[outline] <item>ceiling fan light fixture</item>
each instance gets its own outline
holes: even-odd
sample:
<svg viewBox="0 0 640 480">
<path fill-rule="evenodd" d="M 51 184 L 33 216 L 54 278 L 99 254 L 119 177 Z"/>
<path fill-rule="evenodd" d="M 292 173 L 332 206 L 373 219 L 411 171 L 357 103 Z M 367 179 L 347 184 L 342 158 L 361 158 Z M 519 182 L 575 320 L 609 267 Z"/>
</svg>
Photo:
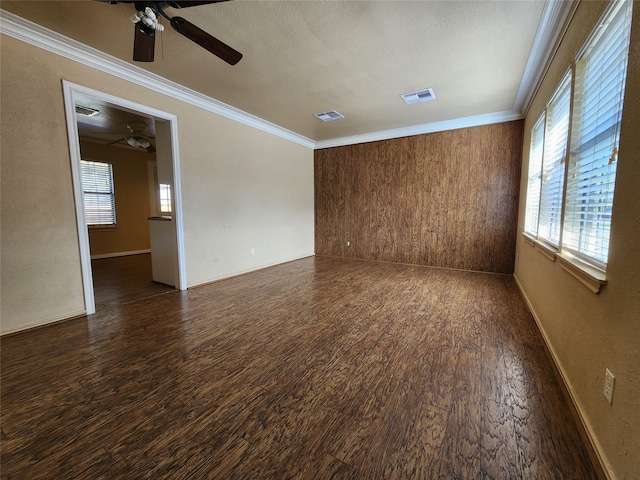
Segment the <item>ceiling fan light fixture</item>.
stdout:
<svg viewBox="0 0 640 480">
<path fill-rule="evenodd" d="M 135 148 L 147 148 L 151 145 L 149 141 L 143 137 L 139 137 L 131 136 L 130 137 L 126 137 L 126 142 L 131 146 Z"/>
</svg>

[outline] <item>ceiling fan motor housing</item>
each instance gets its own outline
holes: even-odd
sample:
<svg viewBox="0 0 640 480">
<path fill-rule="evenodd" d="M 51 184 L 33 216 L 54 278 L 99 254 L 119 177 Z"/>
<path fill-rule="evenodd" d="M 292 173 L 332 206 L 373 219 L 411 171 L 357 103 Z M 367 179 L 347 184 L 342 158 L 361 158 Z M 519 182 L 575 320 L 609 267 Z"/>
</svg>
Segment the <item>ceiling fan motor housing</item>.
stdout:
<svg viewBox="0 0 640 480">
<path fill-rule="evenodd" d="M 141 1 L 135 1 L 134 4 L 136 11 L 141 12 L 145 12 L 146 8 L 150 8 L 156 16 L 158 16 L 163 6 L 166 6 L 166 2 Z"/>
<path fill-rule="evenodd" d="M 156 31 L 164 31 L 164 26 L 158 22 L 158 16 L 162 14 L 161 6 L 153 2 L 135 2 L 134 4 L 136 11 L 130 18 L 132 22 L 136 24 L 139 29 L 148 36 L 153 36 Z"/>
</svg>

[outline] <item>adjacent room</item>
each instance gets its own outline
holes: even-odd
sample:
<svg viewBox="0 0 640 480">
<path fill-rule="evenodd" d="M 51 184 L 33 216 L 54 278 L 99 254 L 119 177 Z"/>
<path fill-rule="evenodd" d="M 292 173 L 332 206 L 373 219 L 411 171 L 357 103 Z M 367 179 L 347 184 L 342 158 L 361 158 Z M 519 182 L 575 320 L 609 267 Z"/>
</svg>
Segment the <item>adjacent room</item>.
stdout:
<svg viewBox="0 0 640 480">
<path fill-rule="evenodd" d="M 4 478 L 203 478 L 640 479 L 640 134 L 640 5 L 632 0 L 418 1 L 6 1 L 0 5 L 1 167 L 0 475 Z"/>
</svg>

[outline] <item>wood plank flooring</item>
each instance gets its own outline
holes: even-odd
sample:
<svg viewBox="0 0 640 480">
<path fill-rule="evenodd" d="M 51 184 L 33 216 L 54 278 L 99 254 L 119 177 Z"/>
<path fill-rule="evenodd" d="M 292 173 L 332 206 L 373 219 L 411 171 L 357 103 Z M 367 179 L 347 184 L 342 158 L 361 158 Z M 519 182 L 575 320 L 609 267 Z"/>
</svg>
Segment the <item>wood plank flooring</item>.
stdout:
<svg viewBox="0 0 640 480">
<path fill-rule="evenodd" d="M 99 312 L 106 308 L 115 306 L 172 291 L 174 287 L 152 281 L 151 253 L 118 257 L 92 260 L 92 268 L 96 309 Z"/>
<path fill-rule="evenodd" d="M 228 478 L 233 479 L 299 478 L 428 479 L 591 479 L 598 478 L 551 367 L 541 339 L 511 277 L 419 267 L 320 257 L 312 257 L 182 292 L 174 291 L 110 308 L 98 314 L 2 338 L 1 477 L 8 479 Z"/>
</svg>

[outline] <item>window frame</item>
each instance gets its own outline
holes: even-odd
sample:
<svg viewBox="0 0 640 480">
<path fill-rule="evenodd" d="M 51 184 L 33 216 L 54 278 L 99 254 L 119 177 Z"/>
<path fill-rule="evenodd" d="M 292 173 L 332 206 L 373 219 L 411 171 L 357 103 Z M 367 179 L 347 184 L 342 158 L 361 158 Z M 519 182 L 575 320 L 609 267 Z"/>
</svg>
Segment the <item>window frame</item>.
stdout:
<svg viewBox="0 0 640 480">
<path fill-rule="evenodd" d="M 524 233 L 528 235 L 533 239 L 537 239 L 540 207 L 540 200 L 544 143 L 546 116 L 546 108 L 545 108 L 531 130 L 529 162 L 527 181 L 527 192 L 525 208 L 525 216 Z M 536 202 L 535 208 L 532 208 L 531 202 Z"/>
<path fill-rule="evenodd" d="M 575 156 L 576 136 L 592 117 L 583 115 L 580 119 L 575 109 L 583 108 L 583 104 L 574 105 L 577 96 L 581 100 L 586 97 L 586 90 L 581 91 L 576 77 L 585 73 L 577 71 L 581 63 L 587 63 L 592 52 L 607 52 L 605 59 L 616 59 L 609 62 L 596 63 L 599 72 L 622 71 L 611 78 L 602 75 L 593 78 L 608 79 L 605 85 L 613 85 L 616 91 L 620 90 L 619 99 L 613 94 L 605 104 L 605 112 L 618 112 L 605 117 L 598 108 L 594 115 L 596 132 L 593 136 L 593 141 L 601 135 L 606 139 L 615 138 L 611 143 L 613 150 L 611 157 L 617 163 L 617 159 L 624 103 L 624 92 L 626 88 L 633 2 L 625 0 L 610 2 L 577 54 L 569 69 L 564 75 L 531 130 L 524 227 L 522 233 L 528 243 L 535 246 L 552 261 L 559 257 L 561 266 L 596 294 L 605 283 L 611 228 L 611 217 L 610 213 L 606 232 L 602 233 L 602 226 L 595 228 L 597 234 L 606 237 L 607 250 L 602 261 L 594 255 L 590 256 L 568 246 L 565 236 L 570 234 L 567 229 L 568 194 L 568 187 L 575 188 L 575 183 L 569 176 Z M 569 112 L 563 166 L 559 236 L 557 244 L 541 235 L 540 224 L 543 196 L 543 180 L 548 136 L 549 110 L 564 85 L 569 74 Z M 592 159 L 582 164 L 587 166 L 587 180 L 591 181 L 603 166 L 596 162 L 595 152 Z M 612 205 L 615 192 L 615 171 L 613 181 L 607 180 L 606 186 L 610 186 L 610 200 L 608 205 Z M 542 139 L 542 154 L 535 150 L 541 148 L 538 141 L 540 124 L 543 126 Z M 624 54 L 612 48 L 619 45 L 626 49 Z M 607 127 L 607 121 L 617 118 L 615 125 Z M 588 138 L 577 147 L 582 147 L 592 141 Z M 538 162 L 540 179 L 536 181 L 535 177 Z M 533 221 L 532 215 L 536 215 L 535 232 L 532 227 Z M 537 198 L 537 209 L 529 203 Z M 603 46 L 598 44 L 604 39 L 608 43 Z M 616 30 L 609 29 L 614 20 Z M 538 193 L 532 192 L 531 188 L 539 188 Z M 605 135 L 612 127 L 613 133 Z M 604 128 L 603 132 L 598 131 L 599 126 Z M 586 205 L 593 204 L 589 198 Z M 582 241 L 582 230 L 578 238 Z M 571 240 L 575 242 L 575 232 Z M 617 9 L 626 9 L 622 13 Z M 585 140 L 584 134 L 579 140 Z M 577 187 L 580 191 L 585 187 Z M 593 188 L 588 184 L 587 189 Z"/>
<path fill-rule="evenodd" d="M 172 212 L 172 202 L 171 185 L 167 184 L 157 183 L 157 199 L 158 211 L 163 215 L 170 215 Z M 162 207 L 168 203 L 168 208 L 164 208 Z"/>
<path fill-rule="evenodd" d="M 591 92 L 586 84 L 585 71 L 590 56 L 602 46 L 598 44 L 604 36 L 609 47 L 615 39 L 610 36 L 605 37 L 609 29 L 597 27 L 608 21 L 607 28 L 617 15 L 621 15 L 620 23 L 621 33 L 627 38 L 620 38 L 626 51 L 615 52 L 611 49 L 604 49 L 600 53 L 607 53 L 607 60 L 611 57 L 616 59 L 607 64 L 597 63 L 598 76 L 596 84 L 601 86 L 603 78 L 607 78 L 603 72 L 621 70 L 605 85 L 613 86 L 617 93 L 611 97 L 613 104 L 606 103 L 607 111 L 616 111 L 611 116 L 601 115 L 599 108 L 588 110 L 589 115 L 578 111 L 579 107 L 571 114 L 574 118 L 579 115 L 584 118 L 572 128 L 570 139 L 570 162 L 568 162 L 566 175 L 567 191 L 564 201 L 564 211 L 570 219 L 563 221 L 563 253 L 571 256 L 595 269 L 605 272 L 607 267 L 611 226 L 611 213 L 614 201 L 620 131 L 623 113 L 624 93 L 626 89 L 633 1 L 611 2 L 578 53 L 572 67 L 574 71 L 574 96 L 591 99 Z M 576 190 L 592 195 L 603 195 L 602 191 L 598 191 L 593 180 L 604 175 L 614 178 L 596 184 L 610 187 L 610 193 L 605 192 L 605 202 L 582 202 L 583 207 L 593 208 L 597 210 L 582 210 L 582 216 L 571 208 L 580 209 L 578 201 L 581 197 L 573 194 L 576 174 L 585 164 L 589 167 L 587 177 L 580 180 L 591 182 L 586 190 L 577 186 Z M 577 230 L 596 231 L 597 239 L 606 242 L 606 252 L 602 255 L 603 249 L 594 250 L 591 255 L 586 253 L 588 241 L 581 232 L 577 238 L 577 249 L 569 243 L 575 240 L 570 236 L 575 233 L 575 222 L 581 226 Z M 609 145 L 604 156 L 605 164 L 598 162 L 596 147 L 602 144 Z M 587 136 L 578 131 L 581 126 L 592 123 L 596 126 Z M 587 162 L 581 163 L 579 158 L 574 162 L 575 158 L 593 147 L 593 153 L 582 158 L 588 158 Z M 584 227 L 595 221 L 607 224 L 606 229 Z M 614 124 L 606 126 L 612 118 L 616 119 Z M 607 169 L 607 173 L 598 173 L 603 167 Z M 608 215 L 598 208 L 608 208 Z M 594 219 L 585 218 L 593 215 L 598 218 Z"/>
<path fill-rule="evenodd" d="M 573 70 L 570 68 L 563 76 L 547 104 L 540 119 L 544 118 L 540 189 L 538 209 L 538 221 L 536 239 L 542 242 L 553 251 L 558 251 L 562 243 L 565 183 L 566 185 L 566 168 L 571 126 Z M 556 172 L 560 172 L 560 188 L 551 190 L 552 195 L 547 193 L 545 187 L 546 181 L 545 177 L 550 169 L 549 163 Z M 568 101 L 566 124 L 556 123 L 555 110 L 562 107 L 562 101 Z M 548 210 L 552 211 L 549 215 L 549 233 L 544 235 L 541 231 L 541 225 L 543 218 L 543 212 Z M 568 95 L 567 99 L 563 99 L 563 95 Z M 560 138 L 556 143 L 558 133 Z M 555 131 L 558 127 L 562 131 Z M 561 150 L 563 154 L 556 154 Z M 554 236 L 554 227 L 557 231 Z"/>
<path fill-rule="evenodd" d="M 113 169 L 113 165 L 109 162 L 99 161 L 83 158 L 81 158 L 80 167 L 80 172 L 82 189 L 84 221 L 86 227 L 91 230 L 109 230 L 117 228 L 117 221 L 115 197 L 115 186 Z M 90 207 L 87 203 L 88 197 L 94 195 L 110 197 L 110 214 L 112 221 L 107 223 L 96 223 L 90 222 L 88 211 Z M 91 189 L 85 181 L 85 165 L 90 166 L 100 166 L 101 168 L 106 165 L 108 168 L 108 192 L 97 189 Z"/>
</svg>

